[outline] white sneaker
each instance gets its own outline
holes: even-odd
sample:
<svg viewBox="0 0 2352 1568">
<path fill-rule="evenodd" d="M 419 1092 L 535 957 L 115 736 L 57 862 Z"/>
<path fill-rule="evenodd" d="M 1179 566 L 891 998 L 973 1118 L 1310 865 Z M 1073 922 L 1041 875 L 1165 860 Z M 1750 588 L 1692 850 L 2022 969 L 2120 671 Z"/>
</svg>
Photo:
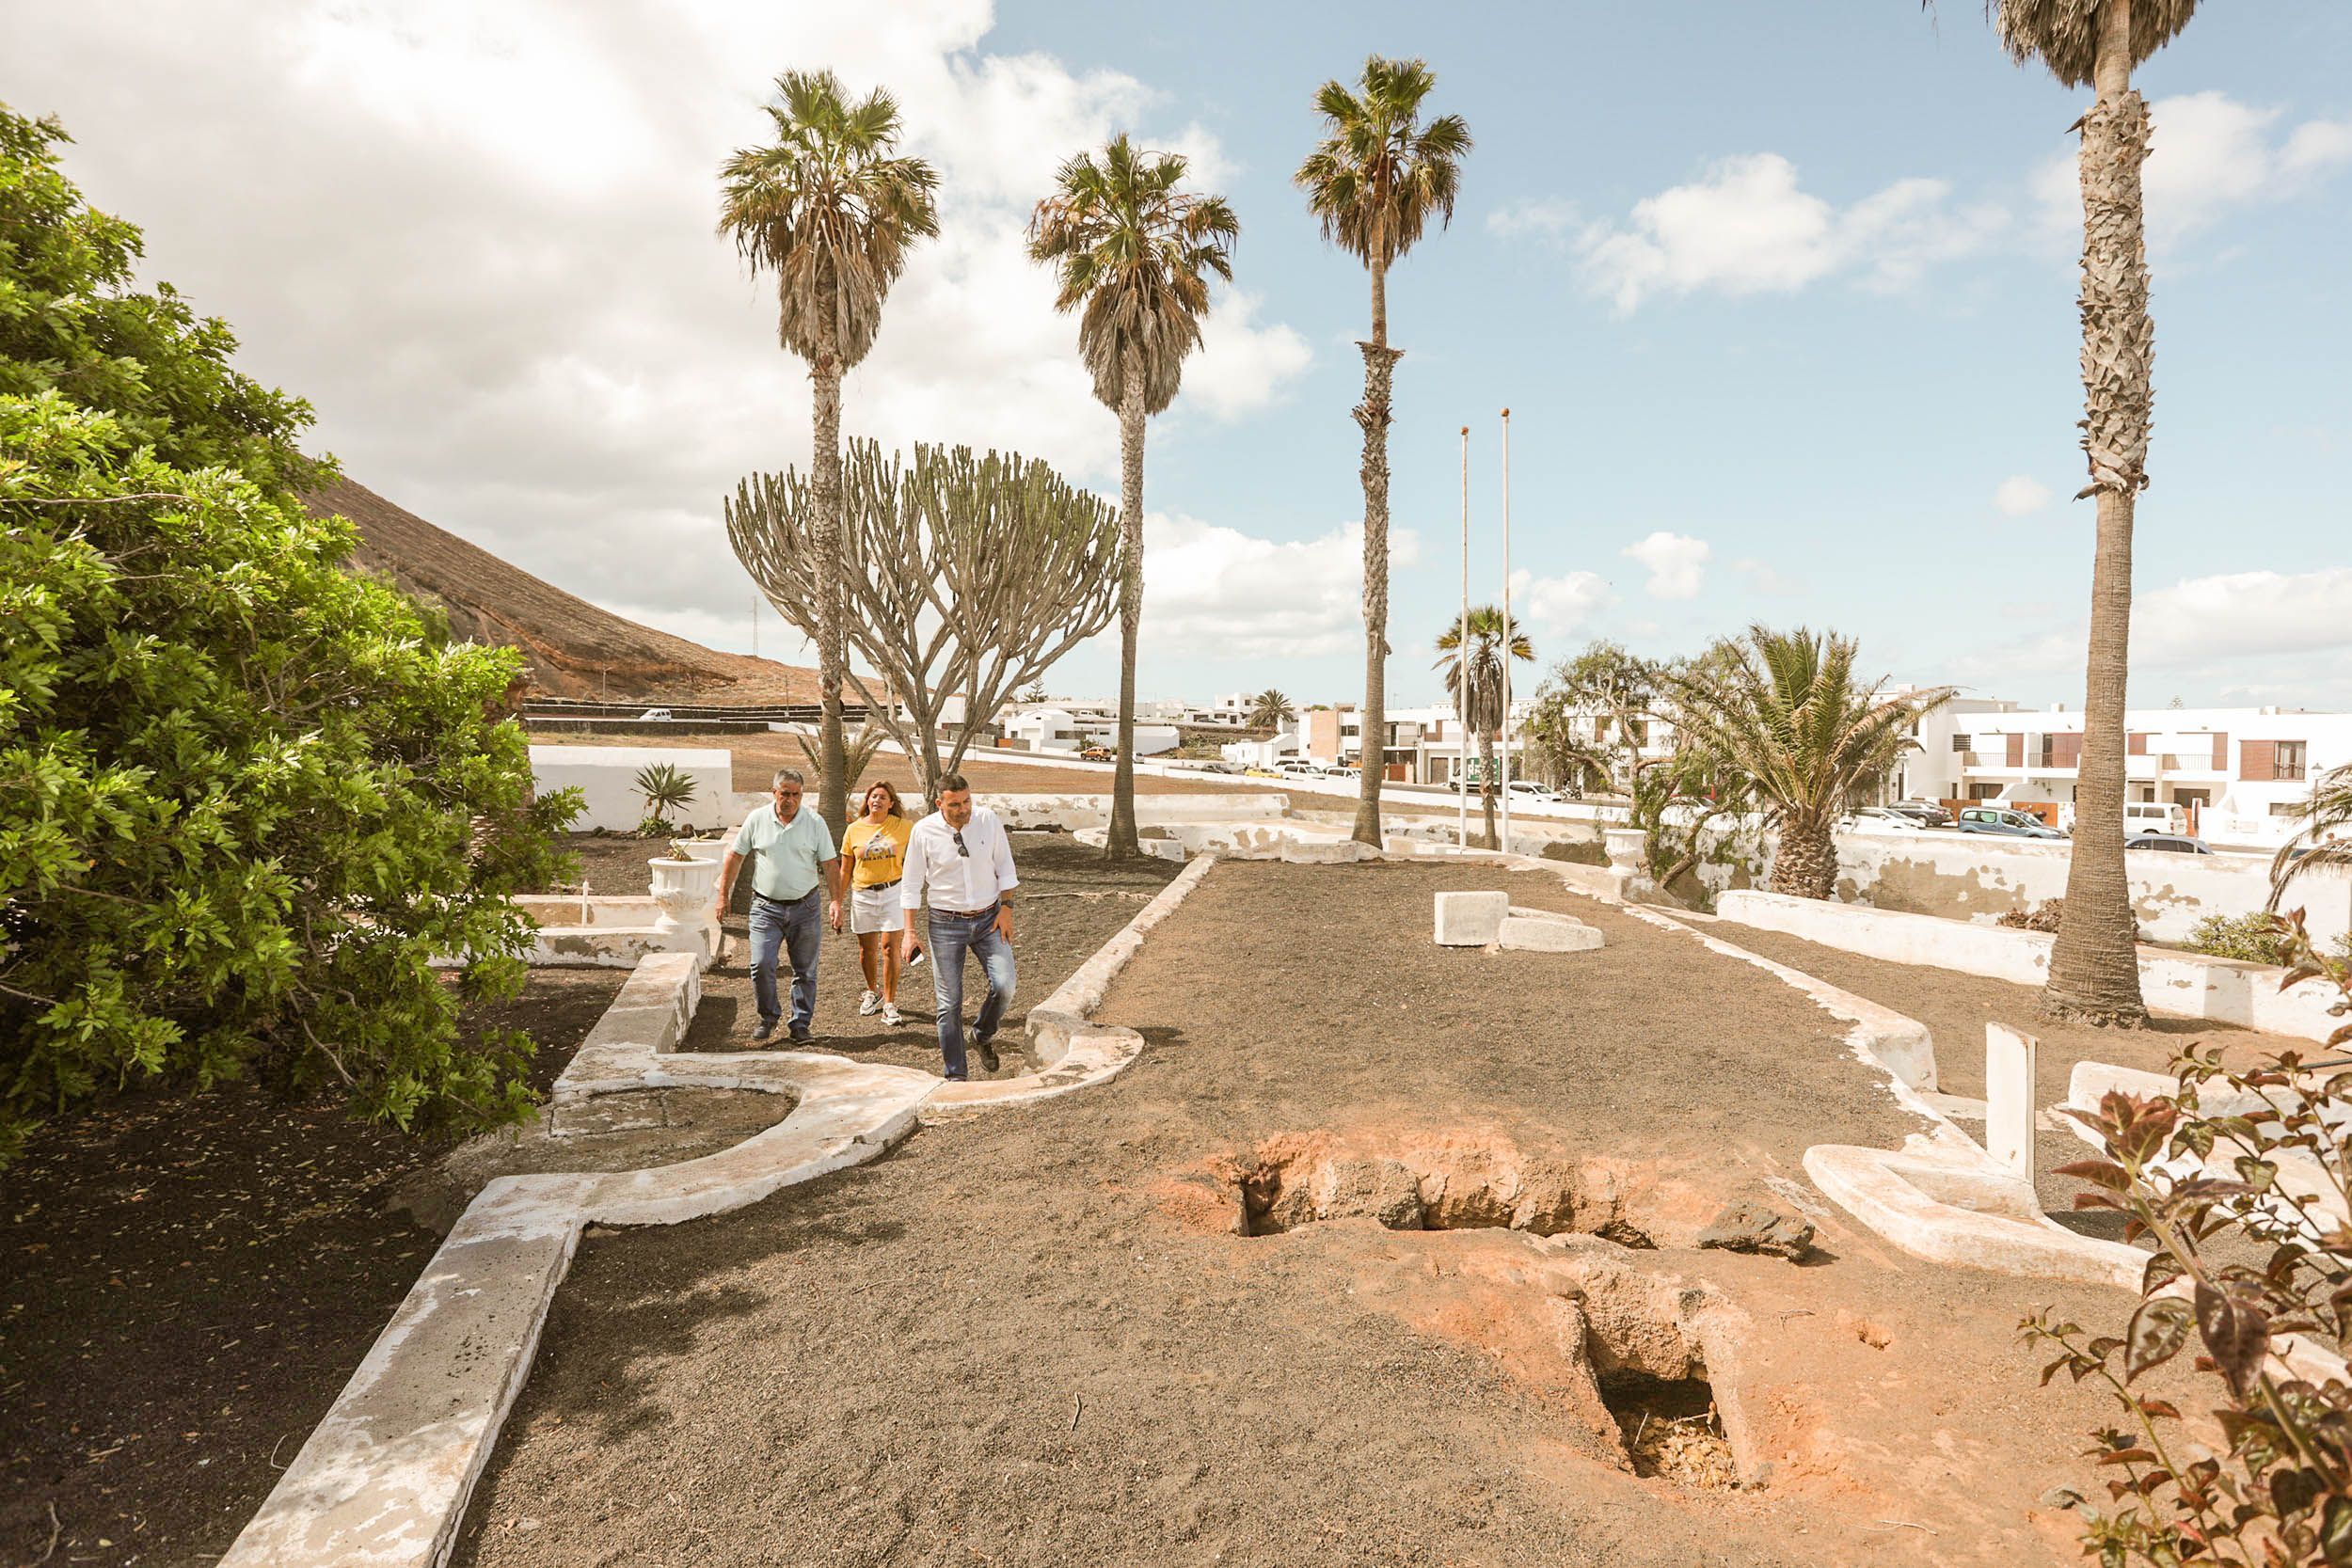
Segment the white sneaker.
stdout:
<svg viewBox="0 0 2352 1568">
<path fill-rule="evenodd" d="M 904 1020 L 895 1004 L 884 1003 L 882 1007 L 882 1018 L 884 1025 L 894 1028 L 903 1026 Z"/>
<path fill-rule="evenodd" d="M 869 990 L 863 992 L 858 1007 L 858 1016 L 871 1016 L 882 1006 L 878 992 Z"/>
</svg>

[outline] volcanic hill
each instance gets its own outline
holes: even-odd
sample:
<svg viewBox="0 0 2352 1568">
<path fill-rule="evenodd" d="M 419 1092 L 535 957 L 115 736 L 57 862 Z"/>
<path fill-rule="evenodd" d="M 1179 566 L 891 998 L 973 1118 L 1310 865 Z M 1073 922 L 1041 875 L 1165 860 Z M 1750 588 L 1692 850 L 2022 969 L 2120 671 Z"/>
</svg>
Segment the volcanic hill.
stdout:
<svg viewBox="0 0 2352 1568">
<path fill-rule="evenodd" d="M 480 642 L 516 646 L 525 653 L 538 696 L 731 704 L 816 703 L 817 671 L 748 656 L 716 651 L 606 611 L 432 524 L 352 481 L 341 478 L 303 498 L 314 514 L 347 516 L 361 534 L 350 564 L 383 576 L 446 614 L 453 635 Z"/>
</svg>

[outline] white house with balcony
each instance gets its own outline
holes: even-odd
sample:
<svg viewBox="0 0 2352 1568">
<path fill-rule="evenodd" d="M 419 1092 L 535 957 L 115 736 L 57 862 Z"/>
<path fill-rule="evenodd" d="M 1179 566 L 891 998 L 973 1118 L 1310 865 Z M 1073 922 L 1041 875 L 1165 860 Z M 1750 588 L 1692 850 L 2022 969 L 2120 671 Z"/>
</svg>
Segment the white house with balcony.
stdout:
<svg viewBox="0 0 2352 1568">
<path fill-rule="evenodd" d="M 2276 845 L 2293 833 L 2295 808 L 2309 800 L 2313 780 L 2352 761 L 2352 714 L 2249 707 L 2193 709 L 2136 709 L 2126 712 L 2126 800 L 2181 804 L 2197 832 L 2215 842 L 2261 847 Z M 1905 757 L 1899 769 L 1899 792 L 1913 798 L 2073 803 L 2080 762 L 2084 716 L 2062 709 L 2026 710 L 2001 699 L 1962 698 L 1922 720 L 1918 732 L 1921 750 Z"/>
</svg>

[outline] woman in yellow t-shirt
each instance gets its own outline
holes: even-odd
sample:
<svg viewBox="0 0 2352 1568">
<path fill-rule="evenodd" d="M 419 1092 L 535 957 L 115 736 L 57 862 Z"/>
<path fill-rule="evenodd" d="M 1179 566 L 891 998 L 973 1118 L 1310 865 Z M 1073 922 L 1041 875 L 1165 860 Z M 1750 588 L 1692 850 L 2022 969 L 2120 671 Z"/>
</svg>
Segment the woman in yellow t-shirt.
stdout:
<svg viewBox="0 0 2352 1568">
<path fill-rule="evenodd" d="M 850 927 L 859 942 L 866 987 L 858 1008 L 862 1017 L 880 1012 L 886 1026 L 897 1028 L 904 1022 L 895 1002 L 901 959 L 897 936 L 903 925 L 898 884 L 912 828 L 894 785 L 880 781 L 865 791 L 862 814 L 846 827 L 841 843 L 841 864 L 848 876 Z M 832 922 L 837 931 L 841 925 L 840 899 L 835 896 Z"/>
</svg>

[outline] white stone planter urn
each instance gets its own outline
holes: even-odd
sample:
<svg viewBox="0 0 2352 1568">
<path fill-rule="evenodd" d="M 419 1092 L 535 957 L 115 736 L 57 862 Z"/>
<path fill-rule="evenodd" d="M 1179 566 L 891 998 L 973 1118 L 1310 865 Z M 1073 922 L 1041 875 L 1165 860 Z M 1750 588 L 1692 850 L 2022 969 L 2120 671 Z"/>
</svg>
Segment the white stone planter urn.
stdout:
<svg viewBox="0 0 2352 1568">
<path fill-rule="evenodd" d="M 715 859 L 657 857 L 647 861 L 652 874 L 652 895 L 660 911 L 654 929 L 666 934 L 688 929 L 699 931 L 711 920 L 721 863 Z"/>
<path fill-rule="evenodd" d="M 1644 872 L 1644 849 L 1645 835 L 1640 829 L 1610 827 L 1604 830 L 1605 847 L 1609 863 L 1613 868 L 1637 874 Z"/>
</svg>

